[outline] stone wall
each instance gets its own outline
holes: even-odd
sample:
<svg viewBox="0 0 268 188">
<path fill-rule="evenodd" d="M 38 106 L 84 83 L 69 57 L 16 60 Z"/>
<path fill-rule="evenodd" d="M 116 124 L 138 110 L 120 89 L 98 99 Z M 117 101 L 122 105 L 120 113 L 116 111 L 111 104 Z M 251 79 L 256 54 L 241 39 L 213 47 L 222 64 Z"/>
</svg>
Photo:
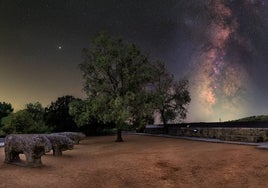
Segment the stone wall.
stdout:
<svg viewBox="0 0 268 188">
<path fill-rule="evenodd" d="M 164 126 L 154 125 L 147 125 L 144 131 L 145 133 L 152 134 L 164 134 Z"/>
<path fill-rule="evenodd" d="M 165 134 L 165 131 L 168 135 L 179 136 L 195 137 L 204 138 L 210 138 L 224 140 L 232 141 L 251 142 L 261 142 L 268 141 L 268 128 L 260 128 L 238 127 L 196 127 L 188 126 L 184 127 L 176 126 L 169 126 L 166 130 L 162 127 L 151 127 L 145 128 L 145 133 L 154 134 Z"/>
</svg>

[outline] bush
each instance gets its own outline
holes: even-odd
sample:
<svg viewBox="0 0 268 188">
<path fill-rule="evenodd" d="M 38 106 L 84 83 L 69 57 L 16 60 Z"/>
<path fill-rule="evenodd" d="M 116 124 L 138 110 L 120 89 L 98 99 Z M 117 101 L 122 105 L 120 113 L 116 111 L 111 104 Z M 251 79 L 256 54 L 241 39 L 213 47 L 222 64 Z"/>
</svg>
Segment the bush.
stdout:
<svg viewBox="0 0 268 188">
<path fill-rule="evenodd" d="M 48 126 L 47 127 L 42 119 L 36 120 L 33 117 L 31 113 L 26 110 L 20 110 L 19 112 L 13 113 L 8 116 L 3 118 L 2 120 L 2 124 L 3 126 L 1 129 L 1 130 L 4 134 L 19 133 L 47 133 L 51 131 Z"/>
</svg>

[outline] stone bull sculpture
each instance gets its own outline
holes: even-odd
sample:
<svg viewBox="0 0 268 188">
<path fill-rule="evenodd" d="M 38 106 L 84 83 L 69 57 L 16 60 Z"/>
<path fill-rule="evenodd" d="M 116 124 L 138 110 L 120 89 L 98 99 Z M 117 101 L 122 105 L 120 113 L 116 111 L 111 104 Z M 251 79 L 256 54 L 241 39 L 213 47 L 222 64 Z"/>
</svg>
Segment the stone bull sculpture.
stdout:
<svg viewBox="0 0 268 188">
<path fill-rule="evenodd" d="M 41 158 L 41 156 L 52 149 L 52 147 L 51 143 L 48 138 L 43 135 L 33 134 L 12 134 L 5 137 L 5 163 L 17 164 L 22 161 L 21 160 L 19 156 L 19 154 L 24 154 L 26 159 L 26 165 L 29 166 L 34 167 L 38 167 L 42 165 Z"/>
<path fill-rule="evenodd" d="M 69 138 L 63 135 L 57 134 L 45 134 L 45 135 L 50 142 L 52 146 L 53 154 L 55 156 L 60 156 L 62 155 L 62 151 L 70 150 L 73 149 L 74 142 Z"/>
<path fill-rule="evenodd" d="M 78 143 L 86 137 L 85 134 L 76 132 L 60 132 L 58 133 L 52 133 L 55 134 L 62 135 L 67 137 L 71 139 L 74 143 L 75 144 L 80 144 Z"/>
<path fill-rule="evenodd" d="M 38 167 L 42 165 L 41 156 L 48 152 L 52 149 L 54 156 L 62 156 L 62 151 L 69 150 L 73 149 L 73 144 L 79 144 L 79 141 L 85 138 L 85 136 L 83 133 L 69 132 L 60 132 L 62 133 L 42 134 L 13 134 L 6 136 L 5 141 L 5 162 L 8 163 L 22 165 L 22 163 L 19 154 L 24 154 L 26 159 L 26 165 L 33 167 Z"/>
</svg>

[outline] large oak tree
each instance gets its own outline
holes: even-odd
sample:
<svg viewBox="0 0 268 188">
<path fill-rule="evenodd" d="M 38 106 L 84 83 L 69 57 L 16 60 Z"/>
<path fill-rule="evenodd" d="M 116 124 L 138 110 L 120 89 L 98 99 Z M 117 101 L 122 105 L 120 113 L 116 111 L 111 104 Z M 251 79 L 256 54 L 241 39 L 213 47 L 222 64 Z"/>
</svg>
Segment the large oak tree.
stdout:
<svg viewBox="0 0 268 188">
<path fill-rule="evenodd" d="M 120 39 L 111 38 L 102 32 L 93 42 L 90 49 L 83 49 L 84 61 L 79 65 L 85 81 L 84 85 L 84 89 L 92 106 L 96 109 L 95 114 L 102 122 L 107 123 L 115 122 L 118 132 L 117 141 L 122 141 L 121 133 L 121 129 L 126 122 L 134 121 L 138 119 L 136 114 L 133 113 L 137 111 L 137 107 L 143 112 L 143 106 L 136 106 L 137 101 L 144 100 L 147 96 L 145 89 L 150 79 L 150 64 L 147 57 L 141 53 L 139 49 L 134 45 Z M 141 115 L 146 116 L 147 112 Z"/>
</svg>

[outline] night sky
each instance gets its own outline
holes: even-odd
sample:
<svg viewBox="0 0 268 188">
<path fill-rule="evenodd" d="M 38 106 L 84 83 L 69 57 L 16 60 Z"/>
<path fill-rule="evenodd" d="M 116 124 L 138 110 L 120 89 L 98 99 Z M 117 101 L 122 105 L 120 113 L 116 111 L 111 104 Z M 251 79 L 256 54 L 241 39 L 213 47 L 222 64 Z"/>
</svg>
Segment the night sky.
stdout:
<svg viewBox="0 0 268 188">
<path fill-rule="evenodd" d="M 0 101 L 10 102 L 17 110 L 24 107 L 26 103 L 39 101 L 45 106 L 59 97 L 65 95 L 72 95 L 76 97 L 83 97 L 81 73 L 77 65 L 82 62 L 81 48 L 90 47 L 90 41 L 101 31 L 105 31 L 111 35 L 123 38 L 136 44 L 142 51 L 153 59 L 160 59 L 166 62 L 167 68 L 179 79 L 187 77 L 190 81 L 192 101 L 189 108 L 188 121 L 225 121 L 251 115 L 268 114 L 268 2 L 264 0 L 161 0 L 119 0 L 0 0 Z"/>
</svg>

